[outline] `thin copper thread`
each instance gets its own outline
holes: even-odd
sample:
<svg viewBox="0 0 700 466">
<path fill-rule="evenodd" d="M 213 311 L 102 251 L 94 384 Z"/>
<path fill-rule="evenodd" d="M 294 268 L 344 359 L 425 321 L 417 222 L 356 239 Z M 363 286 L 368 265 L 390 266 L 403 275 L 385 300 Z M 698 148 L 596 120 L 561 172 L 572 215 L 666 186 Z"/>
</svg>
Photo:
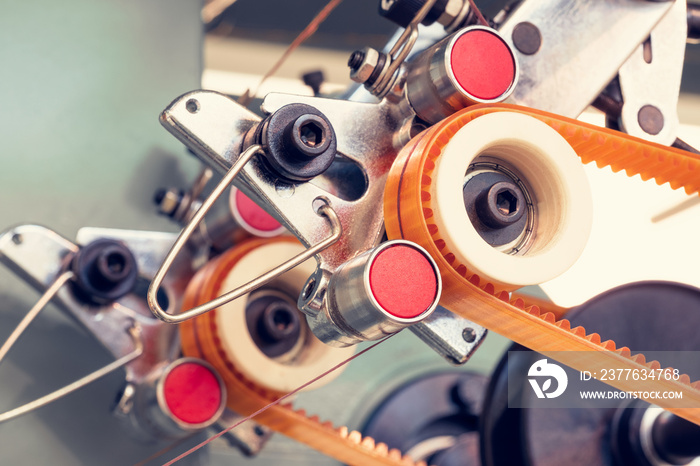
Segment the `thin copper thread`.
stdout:
<svg viewBox="0 0 700 466">
<path fill-rule="evenodd" d="M 474 0 L 469 0 L 470 6 L 472 10 L 476 15 L 481 25 L 488 27 L 489 25 L 488 21 L 485 18 L 482 14 L 479 9 L 476 5 Z"/>
<path fill-rule="evenodd" d="M 347 364 L 390 338 L 396 334 L 391 334 L 336 365 L 330 369 L 303 384 L 292 391 L 284 395 L 253 413 L 240 420 L 204 441 L 193 447 L 175 458 L 164 464 L 164 466 L 169 466 L 173 464 L 227 433 L 242 424 L 267 410 L 273 406 L 278 405 L 285 400 L 312 384 Z"/>
<path fill-rule="evenodd" d="M 275 74 L 293 52 L 304 42 L 316 32 L 320 24 L 324 22 L 330 14 L 343 0 L 331 0 L 311 21 L 293 41 L 278 60 L 266 74 L 262 78 L 252 93 L 249 88 L 238 100 L 239 104 L 246 106 L 255 98 L 260 88 L 269 77 Z"/>
</svg>

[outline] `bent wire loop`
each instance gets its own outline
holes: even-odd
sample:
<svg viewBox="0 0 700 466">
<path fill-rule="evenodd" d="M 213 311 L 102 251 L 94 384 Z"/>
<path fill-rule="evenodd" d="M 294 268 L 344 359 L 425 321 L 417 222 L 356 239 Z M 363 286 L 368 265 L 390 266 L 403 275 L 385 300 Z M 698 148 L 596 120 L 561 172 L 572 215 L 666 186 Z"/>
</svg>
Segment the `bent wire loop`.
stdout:
<svg viewBox="0 0 700 466">
<path fill-rule="evenodd" d="M 129 328 L 134 344 L 134 351 L 91 373 L 42 397 L 36 399 L 23 405 L 0 414 L 0 424 L 42 407 L 67 395 L 124 366 L 141 355 L 143 351 L 143 347 L 140 337 L 140 328 L 137 324 Z M 46 306 L 56 294 L 74 275 L 72 271 L 66 271 L 57 277 L 9 336 L 0 348 L 0 363 L 7 354 L 11 348 L 34 319 Z"/>
<path fill-rule="evenodd" d="M 248 161 L 256 154 L 262 150 L 261 145 L 252 145 L 244 151 L 184 228 L 161 264 L 148 289 L 147 298 L 148 305 L 155 316 L 167 323 L 180 323 L 215 309 L 244 295 L 273 280 L 279 276 L 304 262 L 333 244 L 339 239 L 342 233 L 342 228 L 336 212 L 329 205 L 322 205 L 316 213 L 326 217 L 331 225 L 331 235 L 327 238 L 264 274 L 208 302 L 184 311 L 176 315 L 170 314 L 163 309 L 158 302 L 157 295 L 163 281 L 174 261 L 213 204 L 229 186 Z"/>
</svg>

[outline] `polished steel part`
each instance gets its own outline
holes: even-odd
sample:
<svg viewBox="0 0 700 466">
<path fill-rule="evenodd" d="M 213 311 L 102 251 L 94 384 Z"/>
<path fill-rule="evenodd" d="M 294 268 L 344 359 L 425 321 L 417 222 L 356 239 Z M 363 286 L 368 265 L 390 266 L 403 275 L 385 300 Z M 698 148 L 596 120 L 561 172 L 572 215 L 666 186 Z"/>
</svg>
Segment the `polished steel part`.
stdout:
<svg viewBox="0 0 700 466">
<path fill-rule="evenodd" d="M 24 405 L 1 414 L 0 415 L 0 423 L 10 420 L 42 407 L 88 385 L 106 375 L 118 369 L 123 367 L 143 354 L 143 346 L 140 338 L 139 327 L 135 326 L 128 330 L 132 337 L 134 344 L 134 350 L 130 353 L 99 369 L 57 390 Z"/>
<path fill-rule="evenodd" d="M 135 347 L 134 352 L 123 357 L 85 376 L 74 382 L 26 404 L 0 414 L 0 423 L 8 421 L 42 407 L 67 395 L 93 382 L 130 362 L 142 354 L 143 349 L 138 338 L 138 326 L 130 329 L 134 339 Z M 68 271 L 61 274 L 46 290 L 37 302 L 7 339 L 0 349 L 0 362 L 33 320 L 45 307 L 62 287 L 73 277 L 73 272 Z"/>
<path fill-rule="evenodd" d="M 310 249 L 302 259 L 306 259 L 316 252 L 319 266 L 299 300 L 300 308 L 305 314 L 314 333 L 325 342 L 343 346 L 358 343 L 358 339 L 341 330 L 332 313 L 326 289 L 334 272 L 345 262 L 379 244 L 383 230 L 381 200 L 387 173 L 399 147 L 408 140 L 410 123 L 405 116 L 406 109 L 386 101 L 379 104 L 371 104 L 279 94 L 268 94 L 262 108 L 268 114 L 292 102 L 312 105 L 326 115 L 337 132 L 338 152 L 363 170 L 367 185 L 365 192 L 356 200 L 345 200 L 312 183 L 285 183 L 273 176 L 258 158 L 253 156 L 255 145 L 239 156 L 238 151 L 245 132 L 256 122 L 251 118 L 244 124 L 235 118 L 246 117 L 246 111 L 228 98 L 212 92 L 194 92 L 180 98 L 164 111 L 161 120 L 166 128 L 210 165 L 228 170 L 227 175 L 212 197 L 231 182 L 255 199 L 281 221 L 306 245 L 317 244 L 316 249 Z M 248 292 L 287 269 L 281 267 L 237 290 L 231 291 L 217 299 L 176 316 L 159 312 L 154 297 L 160 281 L 169 266 L 166 262 L 150 287 L 149 302 L 158 317 L 168 322 L 179 322 L 217 307 Z M 330 239 L 327 232 L 328 225 L 313 209 L 320 204 L 337 215 L 343 234 L 337 238 L 338 230 L 335 226 Z M 213 197 L 203 203 L 202 210 L 192 221 L 181 237 L 183 244 L 189 231 L 213 201 Z M 329 242 L 336 242 L 331 247 L 324 247 Z"/>
<path fill-rule="evenodd" d="M 381 73 L 380 77 L 367 89 L 373 94 L 381 98 L 387 94 L 390 90 L 393 82 L 396 78 L 396 72 L 409 55 L 418 38 L 419 31 L 418 26 L 430 11 L 438 0 L 427 0 L 390 49 L 388 56 L 388 63 Z"/>
<path fill-rule="evenodd" d="M 687 34 L 687 9 L 685 0 L 675 0 L 672 7 L 651 32 L 650 36 L 634 52 L 619 69 L 619 79 L 623 100 L 622 112 L 620 118 L 621 128 L 628 134 L 665 145 L 671 145 L 676 139 L 679 122 L 677 108 L 682 75 Z"/>
<path fill-rule="evenodd" d="M 43 227 L 31 225 L 24 225 L 13 228 L 0 236 L 0 260 L 27 282 L 39 290 L 45 290 L 55 281 L 72 257 L 78 250 L 78 246 L 50 230 Z M 126 307 L 117 302 L 110 305 L 89 309 L 78 300 L 66 286 L 56 293 L 54 301 L 67 310 L 69 315 L 75 319 L 95 335 L 115 358 L 120 358 L 134 351 L 134 342 L 129 330 L 137 323 L 142 326 L 154 320 L 147 315 Z"/>
<path fill-rule="evenodd" d="M 374 104 L 272 93 L 267 96 L 262 106 L 263 112 L 270 113 L 290 103 L 309 104 L 324 113 L 337 131 L 338 153 L 363 169 L 368 188 L 359 199 L 348 201 L 312 183 L 285 183 L 272 176 L 261 160 L 253 158 L 232 182 L 284 224 L 306 246 L 321 242 L 328 237 L 328 221 L 315 213 L 313 206 L 317 199 L 324 201 L 337 213 L 344 233 L 338 242 L 318 255 L 319 268 L 332 271 L 348 259 L 379 244 L 383 231 L 383 215 L 378 205 L 382 199 L 384 182 L 392 162 L 399 148 L 410 139 L 410 125 L 398 107 L 387 102 Z M 225 173 L 233 166 L 240 153 L 240 145 L 245 132 L 260 121 L 258 117 L 224 95 L 206 91 L 197 91 L 182 96 L 170 105 L 160 117 L 165 128 L 186 145 L 204 162 Z M 199 103 L 199 110 L 193 114 L 186 109 L 186 101 L 195 100 Z M 361 219 L 362 231 L 357 231 L 356 222 Z"/>
<path fill-rule="evenodd" d="M 438 266 L 424 249 L 408 241 L 386 241 L 378 247 L 358 255 L 341 266 L 331 277 L 323 301 L 324 310 L 330 319 L 308 319 L 313 332 L 320 340 L 330 345 L 337 345 L 341 342 L 348 345 L 370 340 L 376 340 L 411 326 L 429 317 L 437 306 L 442 289 Z M 370 281 L 370 272 L 376 260 L 382 252 L 395 246 L 407 246 L 421 254 L 427 261 L 435 274 L 436 282 L 436 293 L 430 306 L 417 315 L 404 317 L 392 314 L 390 309 L 385 309 L 376 297 Z M 300 307 L 305 307 L 305 299 L 315 296 L 312 290 L 317 287 L 315 278 L 311 278 L 299 300 Z"/>
<path fill-rule="evenodd" d="M 509 49 L 513 60 L 514 74 L 510 86 L 500 95 L 491 99 L 483 99 L 471 94 L 469 90 L 462 87 L 455 76 L 452 52 L 457 42 L 464 36 L 476 31 L 484 31 L 498 38 L 498 33 L 492 29 L 482 26 L 469 26 L 451 35 L 420 53 L 407 64 L 405 92 L 412 108 L 418 117 L 432 125 L 471 104 L 499 102 L 506 99 L 517 86 L 519 69 L 512 46 L 505 41 L 504 48 Z"/>
<path fill-rule="evenodd" d="M 486 328 L 463 317 L 457 315 L 442 307 L 438 307 L 430 316 L 410 327 L 411 331 L 451 364 L 458 365 L 465 364 L 483 342 L 488 332 Z"/>
<path fill-rule="evenodd" d="M 175 315 L 169 313 L 161 307 L 157 297 L 160 287 L 178 255 L 203 218 L 214 203 L 229 186 L 245 166 L 262 148 L 257 145 L 253 145 L 245 150 L 183 230 L 164 259 L 162 264 L 156 273 L 148 289 L 147 300 L 152 312 L 161 320 L 168 323 L 179 323 L 210 311 L 253 291 L 314 256 L 336 242 L 341 236 L 342 230 L 338 217 L 331 207 L 324 203 L 317 208 L 316 214 L 327 218 L 331 226 L 331 234 L 315 245 L 257 278 L 206 303 L 188 310 L 184 310 Z"/>
<path fill-rule="evenodd" d="M 448 0 L 447 4 L 443 13 L 436 21 L 438 23 L 444 26 L 445 30 L 448 32 L 452 32 L 464 26 L 468 15 L 473 12 L 471 10 L 471 5 L 469 0 Z"/>
<path fill-rule="evenodd" d="M 569 117 L 577 117 L 615 76 L 620 67 L 649 35 L 652 30 L 673 5 L 673 1 L 661 2 L 633 0 L 600 1 L 580 0 L 530 0 L 524 2 L 505 19 L 498 29 L 502 36 L 516 51 L 516 58 L 520 66 L 520 80 L 513 93 L 506 102 L 543 110 Z M 513 32 L 518 25 L 525 22 L 532 23 L 542 33 L 542 42 L 538 51 L 530 55 L 519 52 L 513 41 Z"/>
<path fill-rule="evenodd" d="M 127 388 L 119 405 L 124 413 L 131 408 L 128 402 L 129 387 L 136 388 L 153 373 L 159 364 L 166 364 L 178 357 L 179 349 L 176 336 L 177 329 L 154 319 L 145 302 L 145 296 L 138 296 L 136 291 L 111 304 L 102 306 L 87 306 L 75 297 L 69 287 L 51 288 L 58 276 L 64 279 L 69 276 L 62 272 L 80 247 L 51 230 L 36 225 L 24 225 L 13 228 L 0 236 L 0 260 L 22 278 L 38 290 L 56 290 L 54 301 L 74 319 L 90 332 L 115 358 L 114 362 L 52 394 L 34 402 L 33 408 L 39 407 L 83 386 L 123 366 L 126 373 Z M 93 228 L 82 228 L 78 234 L 78 242 L 88 243 L 100 238 L 114 239 L 123 242 L 133 253 L 142 277 L 151 277 L 176 236 L 167 233 L 143 232 Z M 189 255 L 181 255 L 175 271 L 166 281 L 164 294 L 171 307 L 178 307 L 182 292 L 192 274 Z M 12 418 L 29 411 L 25 408 L 20 412 L 15 412 Z M 145 294 L 145 282 L 141 291 Z"/>
</svg>

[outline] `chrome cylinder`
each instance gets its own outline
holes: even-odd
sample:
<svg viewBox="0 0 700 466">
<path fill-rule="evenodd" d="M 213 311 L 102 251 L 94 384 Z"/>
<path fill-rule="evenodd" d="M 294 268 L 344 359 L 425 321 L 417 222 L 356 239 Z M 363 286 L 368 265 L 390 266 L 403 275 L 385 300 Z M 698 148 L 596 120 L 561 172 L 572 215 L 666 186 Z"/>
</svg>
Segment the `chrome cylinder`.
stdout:
<svg viewBox="0 0 700 466">
<path fill-rule="evenodd" d="M 332 322 L 346 335 L 355 341 L 375 340 L 396 332 L 428 317 L 437 306 L 441 292 L 441 281 L 437 265 L 426 251 L 414 243 L 401 240 L 387 242 L 350 260 L 344 264 L 333 274 L 328 287 L 327 310 Z M 415 269 L 398 273 L 404 266 Z"/>
<path fill-rule="evenodd" d="M 518 67 L 513 50 L 507 42 L 501 38 L 497 31 L 483 26 L 470 26 L 448 36 L 436 44 L 417 55 L 408 65 L 406 84 L 407 97 L 417 116 L 429 124 L 434 124 L 459 110 L 476 103 L 491 103 L 503 101 L 511 94 L 517 82 L 518 76 Z"/>
<path fill-rule="evenodd" d="M 225 408 L 226 396 L 226 388 L 217 371 L 205 361 L 194 358 L 181 358 L 165 366 L 156 367 L 139 385 L 128 384 L 124 393 L 115 410 L 115 414 L 131 426 L 136 437 L 146 441 L 182 438 L 187 435 L 211 426 L 220 418 Z"/>
</svg>

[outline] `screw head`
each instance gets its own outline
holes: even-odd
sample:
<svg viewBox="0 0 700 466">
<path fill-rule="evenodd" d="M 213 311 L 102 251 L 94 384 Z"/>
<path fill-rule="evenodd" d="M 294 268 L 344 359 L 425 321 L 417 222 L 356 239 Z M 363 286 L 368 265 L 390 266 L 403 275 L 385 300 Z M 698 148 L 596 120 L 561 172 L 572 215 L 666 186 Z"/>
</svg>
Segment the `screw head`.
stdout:
<svg viewBox="0 0 700 466">
<path fill-rule="evenodd" d="M 483 223 L 492 228 L 503 228 L 513 224 L 522 218 L 526 210 L 524 195 L 518 186 L 511 182 L 506 181 L 502 181 L 494 184 L 484 193 L 477 200 L 477 214 L 479 218 Z"/>
<path fill-rule="evenodd" d="M 354 81 L 362 84 L 369 81 L 379 63 L 380 54 L 377 50 L 367 47 L 362 50 L 356 51 L 352 54 L 349 61 L 349 65 L 351 69 L 350 78 Z"/>
<path fill-rule="evenodd" d="M 264 337 L 272 342 L 278 342 L 300 332 L 300 320 L 295 309 L 283 300 L 278 300 L 271 303 L 263 312 L 261 319 L 263 334 Z"/>
<path fill-rule="evenodd" d="M 652 105 L 645 105 L 638 111 L 638 122 L 642 130 L 651 135 L 656 135 L 660 133 L 664 126 L 664 117 L 661 111 L 656 107 Z"/>
<path fill-rule="evenodd" d="M 466 343 L 472 343 L 476 340 L 477 336 L 476 331 L 471 327 L 466 327 L 468 328 L 463 329 L 462 336 Z"/>
<path fill-rule="evenodd" d="M 512 35 L 513 44 L 517 50 L 526 55 L 534 55 L 540 49 L 542 42 L 542 37 L 538 27 L 529 22 L 522 22 L 517 24 L 513 30 Z"/>
</svg>

